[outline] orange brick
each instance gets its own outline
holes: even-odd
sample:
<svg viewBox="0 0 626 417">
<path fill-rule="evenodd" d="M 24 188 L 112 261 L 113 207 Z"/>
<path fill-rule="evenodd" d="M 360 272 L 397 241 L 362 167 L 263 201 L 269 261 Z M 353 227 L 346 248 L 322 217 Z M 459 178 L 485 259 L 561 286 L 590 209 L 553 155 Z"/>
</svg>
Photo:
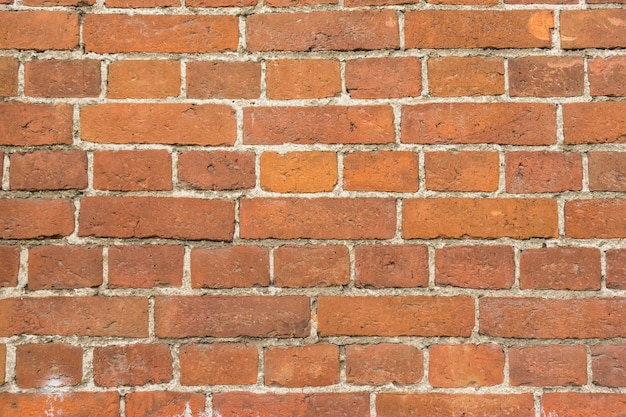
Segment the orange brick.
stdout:
<svg viewBox="0 0 626 417">
<path fill-rule="evenodd" d="M 2 344 L 0 346 L 0 385 L 4 384 L 6 380 L 5 370 L 6 368 L 6 345 Z"/>
<path fill-rule="evenodd" d="M 265 385 L 271 386 L 294 387 L 317 386 L 333 385 L 339 382 L 340 365 L 339 360 L 339 349 L 336 345 L 324 344 L 306 346 L 288 347 L 271 347 L 267 349 L 264 356 L 265 370 Z"/>
<path fill-rule="evenodd" d="M 91 6 L 95 4 L 95 0 L 23 0 L 22 4 L 29 6 L 40 6 L 44 7 L 51 6 L 74 6 L 78 7 L 83 6 Z M 5 0 L 5 2 L 12 3 L 12 0 Z"/>
<path fill-rule="evenodd" d="M 343 164 L 344 189 L 348 190 L 369 191 L 380 191 L 413 192 L 417 191 L 419 186 L 418 179 L 418 157 L 416 153 L 396 151 L 378 151 L 376 152 L 357 152 L 345 154 Z"/>
<path fill-rule="evenodd" d="M 195 415 L 201 416 L 205 409 L 205 394 L 197 393 L 158 391 L 148 391 L 146 392 L 133 392 L 125 394 L 125 413 L 126 417 L 144 417 L 184 415 L 186 412 Z"/>
<path fill-rule="evenodd" d="M 268 0 L 263 2 L 264 6 L 277 7 L 293 7 L 314 5 L 323 4 L 338 4 L 338 0 Z"/>
<path fill-rule="evenodd" d="M 247 46 L 252 51 L 277 51 L 356 50 L 391 49 L 399 47 L 399 33 L 397 16 L 394 10 L 362 10 L 360 11 L 332 11 L 301 13 L 276 13 L 251 15 L 247 20 Z"/>
<path fill-rule="evenodd" d="M 554 26 L 552 10 L 509 10 L 505 11 L 481 10 L 421 10 L 407 12 L 405 20 L 406 48 L 545 48 L 551 46 L 551 30 Z"/>
<path fill-rule="evenodd" d="M 619 249 L 615 250 L 610 250 L 606 252 L 606 282 L 607 288 L 622 289 L 626 289 L 626 249 Z"/>
<path fill-rule="evenodd" d="M 499 4 L 497 0 L 427 0 L 428 3 L 436 4 L 467 5 L 477 5 L 491 6 Z"/>
<path fill-rule="evenodd" d="M 181 347 L 180 352 L 181 385 L 250 385 L 257 383 L 258 365 L 258 354 L 257 349 L 254 345 L 242 344 L 194 344 Z"/>
<path fill-rule="evenodd" d="M 21 388 L 42 388 L 51 389 L 64 386 L 74 386 L 82 382 L 82 361 L 83 351 L 81 347 L 57 343 L 48 344 L 32 344 L 20 345 L 16 347 L 16 357 L 15 374 L 17 385 Z"/>
<path fill-rule="evenodd" d="M 384 337 L 407 336 L 451 336 L 468 337 L 474 326 L 474 303 L 472 298 L 466 297 L 390 296 L 368 297 L 318 297 L 318 332 L 320 336 L 379 336 Z"/>
<path fill-rule="evenodd" d="M 559 339 L 576 338 L 600 338 L 623 337 L 626 333 L 626 298 L 560 299 L 518 298 L 502 298 L 482 297 L 480 301 L 480 334 L 489 336 L 523 338 Z"/>
<path fill-rule="evenodd" d="M 96 287 L 102 284 L 102 262 L 102 248 L 85 246 L 37 246 L 29 249 L 28 290 L 55 289 L 70 289 L 88 287 Z"/>
<path fill-rule="evenodd" d="M 13 246 L 0 246 L 0 287 L 15 287 L 18 283 L 18 276 L 20 264 L 20 248 Z M 3 369 L 1 365 L 0 369 Z"/>
<path fill-rule="evenodd" d="M 564 346 L 553 345 L 547 346 L 512 347 L 509 351 L 510 384 L 516 386 L 545 386 L 584 385 L 587 381 L 587 355 L 585 346 L 580 345 L 574 346 Z"/>
<path fill-rule="evenodd" d="M 308 337 L 310 332 L 310 302 L 308 297 L 296 296 L 221 296 L 177 297 L 156 297 L 155 312 L 156 333 L 158 337 L 271 337 L 275 338 L 296 337 Z"/>
<path fill-rule="evenodd" d="M 626 96 L 626 56 L 615 56 L 606 58 L 598 57 L 588 61 L 588 65 L 590 89 L 590 94 L 594 96 Z"/>
<path fill-rule="evenodd" d="M 402 107 L 402 143 L 435 144 L 443 144 L 458 143 L 462 144 L 493 143 L 507 145 L 547 145 L 556 143 L 556 110 L 553 105 L 545 103 L 433 103 Z"/>
<path fill-rule="evenodd" d="M 22 393 L 18 394 L 6 393 L 0 393 L 0 414 L 4 417 L 21 417 L 42 415 L 43 410 L 49 410 L 62 411 L 64 416 L 81 416 L 118 417 L 120 413 L 120 398 L 118 392 L 77 392 L 60 394 L 48 394 Z"/>
<path fill-rule="evenodd" d="M 430 190 L 443 191 L 478 191 L 491 192 L 497 190 L 499 183 L 499 156 L 497 152 L 476 151 L 454 152 L 429 152 L 425 153 L 425 174 L 426 188 Z"/>
<path fill-rule="evenodd" d="M 505 0 L 506 5 L 507 4 L 577 4 L 577 0 Z M 587 3 L 591 3 L 594 1 L 592 0 Z"/>
<path fill-rule="evenodd" d="M 417 383 L 423 378 L 423 352 L 412 346 L 389 344 L 383 344 L 364 346 L 352 345 L 346 346 L 346 381 L 351 384 L 374 385 L 382 385 L 390 383 L 399 384 L 412 384 Z"/>
<path fill-rule="evenodd" d="M 254 188 L 256 180 L 255 167 L 255 155 L 251 152 L 229 152 L 219 151 L 213 152 L 192 151 L 178 154 L 178 177 L 180 185 L 186 188 L 212 190 L 234 190 Z"/>
<path fill-rule="evenodd" d="M 138 15 L 104 14 L 88 14 L 85 18 L 83 25 L 83 34 L 85 47 L 88 52 L 109 53 L 151 52 L 172 53 L 202 53 L 232 51 L 236 50 L 238 45 L 238 20 L 236 16 L 198 15 Z"/>
<path fill-rule="evenodd" d="M 474 57 L 433 57 L 428 60 L 429 94 L 443 97 L 458 96 L 500 95 L 504 93 L 504 63 L 502 58 Z"/>
<path fill-rule="evenodd" d="M 263 152 L 260 161 L 260 180 L 261 186 L 264 190 L 285 193 L 306 193 L 328 191 L 332 191 L 337 183 L 338 176 L 337 158 L 335 152 L 293 152 L 282 154 L 275 152 Z"/>
<path fill-rule="evenodd" d="M 292 99 L 323 98 L 336 96 L 341 93 L 340 64 L 335 60 L 307 59 L 305 60 L 271 60 L 266 63 L 266 86 L 268 99 Z"/>
<path fill-rule="evenodd" d="M 570 144 L 597 143 L 626 143 L 626 102 L 591 102 L 589 103 L 569 103 L 563 105 L 563 127 L 565 143 Z"/>
<path fill-rule="evenodd" d="M 10 189 L 15 190 L 54 190 L 83 189 L 87 187 L 87 157 L 85 152 L 80 150 L 59 151 L 47 150 L 27 153 L 16 153 L 11 155 L 10 178 Z"/>
<path fill-rule="evenodd" d="M 75 13 L 39 11 L 0 11 L 0 49 L 30 49 L 39 51 L 48 50 L 71 50 L 79 47 L 79 15 Z"/>
<path fill-rule="evenodd" d="M 0 57 L 0 97 L 8 97 L 17 95 L 18 87 L 18 75 L 19 61 L 12 57 Z"/>
<path fill-rule="evenodd" d="M 239 7 L 252 6 L 256 5 L 258 0 L 186 0 L 185 4 L 189 7 Z M 263 3 L 266 5 L 268 3 Z"/>
<path fill-rule="evenodd" d="M 576 153 L 552 152 L 512 152 L 505 155 L 506 168 L 505 173 L 507 193 L 526 193 L 559 192 L 571 190 L 577 191 L 582 189 L 582 158 L 580 154 Z"/>
<path fill-rule="evenodd" d="M 504 353 L 502 347 L 492 344 L 484 344 L 478 345 L 464 344 L 462 345 L 433 345 L 429 351 L 429 379 L 431 386 L 439 388 L 470 387 L 491 386 L 501 384 L 504 380 Z"/>
<path fill-rule="evenodd" d="M 99 386 L 112 387 L 125 385 L 127 386 L 166 383 L 171 379 L 173 371 L 171 354 L 168 345 L 144 344 L 135 345 L 96 347 L 93 352 L 93 371 L 95 384 Z"/>
<path fill-rule="evenodd" d="M 253 145 L 264 144 L 280 144 L 285 143 L 308 144 L 318 143 L 323 144 L 354 144 L 361 143 L 366 144 L 389 143 L 394 142 L 394 118 L 392 108 L 388 106 L 354 106 L 286 107 L 268 107 L 246 108 L 244 112 L 244 143 Z"/>
<path fill-rule="evenodd" d="M 547 199 L 481 199 L 459 198 L 439 198 L 435 199 L 408 199 L 403 202 L 403 238 L 459 238 L 466 237 L 487 238 L 510 237 L 518 239 L 525 239 L 535 237 L 556 237 L 558 233 L 558 226 L 557 205 L 555 200 Z"/>
<path fill-rule="evenodd" d="M 583 290 L 600 290 L 601 281 L 600 250 L 593 248 L 578 248 L 555 247 L 551 248 L 529 249 L 522 252 L 520 263 L 520 288 L 525 289 Z"/>
<path fill-rule="evenodd" d="M 418 97 L 421 93 L 421 63 L 419 59 L 414 57 L 394 57 L 392 58 L 369 58 L 350 60 L 346 61 L 345 75 L 346 79 L 346 89 L 352 98 L 386 98 L 409 97 Z"/>
<path fill-rule="evenodd" d="M 515 271 L 514 252 L 512 247 L 504 246 L 453 246 L 436 249 L 435 262 L 435 284 L 444 286 L 448 285 L 465 288 L 490 289 L 504 289 L 511 288 L 515 280 Z"/>
<path fill-rule="evenodd" d="M 428 251 L 425 246 L 411 245 L 369 245 L 365 246 L 357 246 L 354 251 L 355 261 L 355 286 L 360 287 L 371 287 L 375 288 L 396 287 L 406 288 L 417 287 L 424 287 L 428 285 Z"/>
<path fill-rule="evenodd" d="M 57 104 L 53 105 L 11 102 L 0 102 L 0 145 L 21 146 L 31 146 L 61 144 L 72 144 L 72 106 L 68 104 Z"/>
<path fill-rule="evenodd" d="M 563 11 L 560 17 L 561 29 L 560 33 L 561 39 L 561 45 L 563 49 L 604 48 L 624 48 L 626 45 L 626 31 L 622 22 L 626 17 L 626 9 L 614 8 L 609 9 L 583 10 L 571 10 Z"/>
<path fill-rule="evenodd" d="M 200 62 L 189 62 L 186 67 L 187 75 L 187 96 L 194 98 L 214 98 L 237 99 L 250 99 L 260 97 L 261 73 L 261 65 L 256 62 L 235 62 L 213 61 L 202 61 Z"/>
<path fill-rule="evenodd" d="M 112 62 L 108 68 L 108 77 L 107 96 L 110 98 L 156 98 L 177 97 L 180 93 L 181 83 L 180 64 L 178 61 L 166 60 L 123 60 Z"/>
<path fill-rule="evenodd" d="M 84 141 L 102 143 L 117 143 L 121 144 L 132 143 L 204 145 L 214 146 L 219 145 L 233 145 L 236 139 L 236 123 L 234 110 L 230 106 L 206 104 L 195 105 L 191 104 L 165 103 L 154 104 L 122 103 L 108 103 L 87 106 L 81 108 L 81 135 Z"/>
<path fill-rule="evenodd" d="M 144 288 L 178 286 L 182 285 L 184 248 L 180 246 L 148 245 L 141 246 L 113 246 L 108 248 L 108 283 L 111 288 Z"/>
<path fill-rule="evenodd" d="M 533 97 L 578 96 L 583 95 L 584 85 L 584 63 L 582 57 L 557 57 L 534 56 L 509 59 L 509 88 L 511 96 Z"/>
<path fill-rule="evenodd" d="M 614 387 L 622 387 L 626 386 L 626 345 L 622 344 L 613 345 L 605 344 L 591 347 L 592 371 L 594 384 L 603 386 Z"/>
<path fill-rule="evenodd" d="M 119 151 L 100 151 L 94 152 L 93 165 L 93 185 L 95 189 L 121 191 L 172 190 L 172 167 L 171 156 L 167 150 L 134 150 L 130 151 L 123 150 Z"/>
<path fill-rule="evenodd" d="M 35 238 L 69 236 L 74 230 L 74 206 L 70 200 L 60 199 L 0 199 L 0 211 L 2 215 L 0 219 L 0 239 L 31 239 Z"/>
<path fill-rule="evenodd" d="M 193 288 L 223 288 L 268 286 L 270 282 L 269 252 L 267 248 L 252 246 L 231 246 L 222 248 L 196 248 L 191 253 L 191 284 Z"/>
<path fill-rule="evenodd" d="M 278 238 L 283 239 L 303 238 L 320 239 L 387 239 L 394 236 L 396 225 L 396 214 L 395 199 L 359 198 L 327 198 L 309 199 L 287 198 L 261 198 L 240 200 L 240 238 L 247 239 Z"/>
<path fill-rule="evenodd" d="M 100 93 L 101 76 L 100 61 L 88 59 L 86 60 L 33 60 L 25 63 L 24 88 L 26 96 L 43 97 L 97 97 Z"/>
<path fill-rule="evenodd" d="M 574 238 L 621 238 L 626 237 L 626 199 L 601 199 L 595 200 L 574 200 L 566 202 L 565 207 L 565 232 L 566 236 Z"/>
<path fill-rule="evenodd" d="M 626 181 L 623 180 L 626 178 L 626 152 L 588 152 L 589 189 L 593 191 L 609 191 L 622 192 L 626 191 Z"/>
<path fill-rule="evenodd" d="M 179 0 L 105 0 L 106 7 L 113 8 L 132 8 L 167 7 L 174 7 L 179 6 L 180 3 Z"/>
<path fill-rule="evenodd" d="M 623 413 L 626 406 L 626 395 L 622 394 L 598 393 L 578 393 L 555 392 L 542 394 L 541 405 L 542 409 L 557 415 L 562 416 L 581 417 L 601 413 L 602 417 L 620 417 Z"/>
<path fill-rule="evenodd" d="M 275 249 L 274 254 L 274 284 L 279 287 L 297 288 L 302 287 L 318 287 L 340 285 L 347 285 L 350 280 L 350 262 L 348 248 L 344 246 L 327 245 L 329 246 L 282 246 Z"/>
</svg>

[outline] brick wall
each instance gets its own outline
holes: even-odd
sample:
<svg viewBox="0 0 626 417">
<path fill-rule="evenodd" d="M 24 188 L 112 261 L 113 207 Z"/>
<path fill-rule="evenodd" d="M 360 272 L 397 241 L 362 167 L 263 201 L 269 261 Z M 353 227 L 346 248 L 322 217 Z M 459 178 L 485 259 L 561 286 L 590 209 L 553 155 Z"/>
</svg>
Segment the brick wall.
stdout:
<svg viewBox="0 0 626 417">
<path fill-rule="evenodd" d="M 427 0 L 81 0 L 0 0 L 0 326 L 0 416 L 89 417 L 415 417 L 623 417 L 626 413 L 626 13 L 622 0 Z"/>
</svg>

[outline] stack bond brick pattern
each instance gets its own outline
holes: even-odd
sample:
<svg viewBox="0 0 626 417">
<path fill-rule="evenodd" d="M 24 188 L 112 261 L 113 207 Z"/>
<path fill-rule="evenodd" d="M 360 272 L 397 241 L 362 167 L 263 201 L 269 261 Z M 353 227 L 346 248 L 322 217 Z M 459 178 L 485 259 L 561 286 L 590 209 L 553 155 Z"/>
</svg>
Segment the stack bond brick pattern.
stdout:
<svg viewBox="0 0 626 417">
<path fill-rule="evenodd" d="M 0 0 L 0 416 L 5 417 L 428 417 L 626 417 L 626 11 L 622 0 Z"/>
</svg>

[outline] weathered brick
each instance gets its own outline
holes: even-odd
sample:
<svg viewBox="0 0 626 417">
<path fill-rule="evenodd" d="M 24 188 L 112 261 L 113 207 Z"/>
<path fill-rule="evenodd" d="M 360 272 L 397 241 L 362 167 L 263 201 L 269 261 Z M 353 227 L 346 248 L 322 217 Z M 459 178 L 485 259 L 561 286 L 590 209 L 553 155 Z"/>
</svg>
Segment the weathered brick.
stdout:
<svg viewBox="0 0 626 417">
<path fill-rule="evenodd" d="M 511 288 L 515 280 L 515 273 L 514 252 L 512 247 L 504 246 L 451 246 L 437 249 L 435 253 L 435 284 L 440 285 L 448 285 L 466 288 L 491 289 L 504 289 Z"/>
<path fill-rule="evenodd" d="M 17 95 L 18 87 L 18 75 L 19 61 L 15 58 L 6 56 L 8 57 L 0 57 L 0 97 L 9 97 Z"/>
<path fill-rule="evenodd" d="M 612 387 L 622 387 L 626 386 L 626 345 L 623 344 L 613 345 L 606 344 L 593 346 L 591 350 L 592 368 L 593 382 L 598 385 Z"/>
<path fill-rule="evenodd" d="M 101 76 L 100 61 L 89 59 L 84 60 L 33 60 L 25 63 L 24 88 L 26 96 L 41 97 L 97 97 L 100 93 Z"/>
<path fill-rule="evenodd" d="M 414 57 L 388 57 L 386 58 L 368 58 L 348 60 L 345 65 L 346 90 L 352 98 L 384 98 L 417 97 L 421 94 L 421 61 Z"/>
<path fill-rule="evenodd" d="M 511 96 L 532 97 L 577 96 L 583 95 L 584 85 L 584 61 L 582 57 L 533 56 L 508 59 L 509 89 Z"/>
<path fill-rule="evenodd" d="M 569 346 L 549 345 L 545 346 L 514 347 L 509 350 L 509 374 L 510 384 L 516 386 L 561 386 L 584 385 L 587 381 L 587 355 L 585 345 Z"/>
<path fill-rule="evenodd" d="M 347 285 L 350 280 L 350 261 L 348 249 L 344 246 L 326 245 L 322 246 L 282 246 L 274 250 L 274 282 L 275 286 L 292 288 L 305 287 L 314 287 L 340 285 Z"/>
<path fill-rule="evenodd" d="M 20 265 L 20 248 L 15 246 L 0 246 L 0 288 L 5 287 L 13 287 L 17 285 L 18 281 L 18 276 Z M 2 369 L 1 365 L 0 369 Z"/>
<path fill-rule="evenodd" d="M 565 143 L 570 144 L 597 143 L 626 143 L 626 102 L 591 102 L 589 103 L 569 103 L 563 105 L 563 128 Z"/>
<path fill-rule="evenodd" d="M 577 417 L 591 416 L 595 414 L 604 417 L 621 417 L 626 407 L 626 395 L 622 394 L 592 393 L 577 393 L 556 392 L 552 393 L 546 393 L 542 395 L 541 404 L 541 408 L 546 415 L 552 414 L 560 416 Z"/>
<path fill-rule="evenodd" d="M 622 23 L 626 16 L 626 10 L 618 8 L 612 8 L 608 9 L 584 10 L 565 10 L 561 13 L 560 20 L 561 28 L 560 32 L 561 40 L 561 45 L 563 49 L 603 48 L 622 48 L 626 46 L 626 28 Z"/>
<path fill-rule="evenodd" d="M 77 48 L 79 44 L 79 17 L 76 13 L 44 11 L 0 11 L 0 49 L 30 49 L 39 51 L 48 50 L 69 50 Z"/>
<path fill-rule="evenodd" d="M 108 67 L 107 97 L 112 98 L 157 98 L 176 97 L 180 94 L 181 80 L 180 63 L 172 60 L 122 60 L 112 62 Z"/>
<path fill-rule="evenodd" d="M 499 95 L 504 94 L 504 62 L 502 58 L 475 57 L 433 57 L 428 60 L 429 94 L 443 97 L 462 96 Z"/>
<path fill-rule="evenodd" d="M 82 382 L 83 362 L 82 364 L 83 351 L 81 347 L 58 343 L 34 344 L 17 345 L 16 350 L 16 359 L 15 372 L 17 385 L 21 388 L 42 388 L 51 389 L 64 386 L 74 386 Z"/>
<path fill-rule="evenodd" d="M 182 285 L 184 248 L 180 246 L 147 245 L 135 246 L 111 246 L 108 250 L 108 286 L 114 288 L 144 288 L 178 286 Z"/>
<path fill-rule="evenodd" d="M 375 288 L 396 287 L 406 288 L 417 287 L 424 287 L 428 285 L 428 251 L 425 246 L 411 245 L 369 245 L 365 246 L 357 246 L 354 251 L 355 261 L 355 286 L 360 287 L 371 287 Z"/>
<path fill-rule="evenodd" d="M 266 88 L 268 99 L 294 99 L 323 98 L 336 96 L 341 93 L 341 86 L 340 63 L 336 60 L 309 59 L 301 60 L 272 60 L 266 63 Z"/>
<path fill-rule="evenodd" d="M 51 150 L 43 150 L 26 153 L 15 153 L 11 155 L 10 178 L 10 189 L 15 190 L 56 190 L 83 189 L 87 187 L 87 156 L 85 152 L 80 150 L 59 151 Z"/>
<path fill-rule="evenodd" d="M 566 202 L 565 207 L 565 232 L 566 236 L 574 238 L 621 238 L 626 237 L 626 199 L 593 199 L 589 200 L 574 200 Z"/>
<path fill-rule="evenodd" d="M 261 80 L 261 65 L 256 62 L 247 61 L 243 62 L 205 61 L 198 62 L 189 62 L 186 67 L 187 75 L 187 93 L 189 97 L 198 98 L 252 99 L 260 96 Z"/>
<path fill-rule="evenodd" d="M 502 347 L 492 344 L 484 344 L 478 345 L 464 344 L 462 345 L 435 345 L 430 347 L 429 354 L 429 381 L 432 386 L 442 388 L 491 386 L 501 384 L 504 380 L 504 353 Z"/>
<path fill-rule="evenodd" d="M 205 409 L 205 396 L 201 393 L 175 392 L 166 391 L 148 391 L 144 392 L 133 392 L 125 394 L 125 415 L 128 417 L 141 417 L 174 416 L 176 415 L 183 416 L 187 413 L 193 416 L 197 415 L 201 416 Z"/>
<path fill-rule="evenodd" d="M 412 384 L 417 383 L 423 378 L 423 355 L 422 351 L 412 346 L 380 343 L 382 344 L 366 346 L 352 345 L 346 346 L 346 381 L 351 384 L 374 385 L 383 385 L 388 383 L 401 384 Z"/>
<path fill-rule="evenodd" d="M 86 246 L 37 246 L 29 249 L 28 290 L 55 289 L 70 289 L 88 287 L 97 287 L 103 283 L 102 248 Z"/>
<path fill-rule="evenodd" d="M 283 154 L 276 152 L 264 152 L 260 159 L 260 184 L 262 189 L 282 193 L 307 193 L 329 191 L 333 190 L 338 180 L 337 155 L 333 152 L 291 152 Z"/>
<path fill-rule="evenodd" d="M 626 249 L 619 249 L 615 250 L 610 250 L 606 252 L 606 282 L 607 288 L 622 289 L 626 289 Z"/>
<path fill-rule="evenodd" d="M 437 152 L 426 152 L 424 159 L 426 188 L 430 190 L 443 191 L 477 191 L 492 192 L 498 189 L 499 181 L 499 156 L 497 152 L 476 151 L 448 152 L 441 151 Z"/>
<path fill-rule="evenodd" d="M 583 177 L 582 168 L 582 158 L 580 154 L 576 153 L 552 152 L 510 152 L 505 155 L 505 170 L 506 188 L 508 193 L 530 193 L 574 191 L 581 190 Z"/>
<path fill-rule="evenodd" d="M 268 286 L 270 282 L 269 250 L 265 248 L 254 246 L 231 246 L 222 248 L 196 248 L 191 253 L 191 284 L 193 288 L 223 288 Z"/>
<path fill-rule="evenodd" d="M 590 88 L 590 94 L 594 96 L 626 96 L 626 56 L 616 56 L 607 58 L 597 57 L 588 61 L 588 73 Z"/>
<path fill-rule="evenodd" d="M 317 386 L 333 385 L 339 382 L 340 365 L 339 360 L 339 349 L 336 345 L 324 344 L 290 347 L 271 347 L 266 350 L 264 356 L 265 374 L 265 385 L 272 386 L 294 387 Z"/>
<path fill-rule="evenodd" d="M 251 152 L 237 152 L 217 151 L 213 152 L 195 151 L 181 153 L 178 157 L 178 175 L 179 183 L 185 188 L 213 190 L 234 190 L 255 188 L 255 155 Z"/>
<path fill-rule="evenodd" d="M 522 251 L 520 262 L 520 288 L 525 289 L 583 290 L 599 290 L 601 283 L 600 251 L 595 248 L 559 247 L 552 248 L 530 249 Z"/>
<path fill-rule="evenodd" d="M 0 210 L 3 214 L 0 218 L 0 239 L 25 239 L 68 236 L 74 231 L 74 206 L 70 200 L 60 199 L 0 199 Z"/>
<path fill-rule="evenodd" d="M 258 351 L 254 345 L 242 344 L 194 344 L 181 347 L 180 352 L 181 385 L 248 385 L 257 383 L 258 365 Z"/>
<path fill-rule="evenodd" d="M 172 190 L 172 163 L 170 153 L 165 150 L 122 150 L 118 151 L 98 151 L 93 154 L 93 185 L 95 189 L 119 191 Z"/>
<path fill-rule="evenodd" d="M 166 383 L 172 378 L 173 370 L 170 350 L 167 345 L 147 344 L 138 344 L 134 345 L 97 347 L 93 350 L 93 367 L 94 381 L 96 385 L 107 387 L 140 385 Z"/>
<path fill-rule="evenodd" d="M 399 151 L 379 151 L 375 152 L 352 152 L 344 155 L 343 166 L 344 190 L 370 191 L 413 192 L 417 191 L 419 186 L 418 179 L 418 157 L 416 153 Z"/>
<path fill-rule="evenodd" d="M 588 152 L 588 159 L 589 189 L 593 191 L 605 191 L 626 192 L 626 152 Z"/>
<path fill-rule="evenodd" d="M 0 393 L 0 414 L 4 417 L 22 417 L 39 416 L 46 410 L 56 413 L 61 411 L 63 416 L 80 417 L 88 417 L 96 415 L 100 417 L 118 417 L 120 413 L 120 395 L 116 392 L 78 392 L 59 394 L 17 393 L 5 393 Z"/>
<path fill-rule="evenodd" d="M 0 145 L 19 146 L 30 146 L 64 144 L 72 144 L 72 106 L 67 104 L 39 104 L 12 102 L 0 102 Z"/>
</svg>

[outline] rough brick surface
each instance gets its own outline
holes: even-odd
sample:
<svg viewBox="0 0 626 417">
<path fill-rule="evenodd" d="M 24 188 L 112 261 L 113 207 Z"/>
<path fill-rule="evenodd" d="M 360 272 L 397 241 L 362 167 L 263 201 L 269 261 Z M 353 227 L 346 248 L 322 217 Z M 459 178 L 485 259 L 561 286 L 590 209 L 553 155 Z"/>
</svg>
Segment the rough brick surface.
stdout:
<svg viewBox="0 0 626 417">
<path fill-rule="evenodd" d="M 580 345 L 574 346 L 532 346 L 509 349 L 510 385 L 539 386 L 559 386 L 566 385 L 570 386 L 583 385 L 587 382 L 587 356 L 585 347 Z"/>
<path fill-rule="evenodd" d="M 22 388 L 49 388 L 78 385 L 81 381 L 83 374 L 83 350 L 79 347 L 63 344 L 56 344 L 30 344 L 18 346 L 16 350 L 16 384 Z"/>
<path fill-rule="evenodd" d="M 500 346 L 488 344 L 472 345 L 467 345 L 436 345 L 431 347 L 429 351 L 429 381 L 433 387 L 445 388 L 464 387 L 472 386 L 477 387 L 501 384 L 504 379 L 504 352 Z"/>
<path fill-rule="evenodd" d="M 180 351 L 181 385 L 248 385 L 256 383 L 258 370 L 258 352 L 256 346 L 241 344 L 195 344 L 183 346 Z"/>
<path fill-rule="evenodd" d="M 423 376 L 423 352 L 411 346 L 390 344 L 379 344 L 368 346 L 351 345 L 346 347 L 346 380 L 351 383 L 361 385 L 383 385 L 388 383 L 407 384 L 419 383 Z"/>
<path fill-rule="evenodd" d="M 29 250 L 28 288 L 32 290 L 49 289 L 68 289 L 86 287 L 96 287 L 102 284 L 103 274 L 102 248 L 98 247 L 78 246 L 39 246 Z"/>
</svg>

